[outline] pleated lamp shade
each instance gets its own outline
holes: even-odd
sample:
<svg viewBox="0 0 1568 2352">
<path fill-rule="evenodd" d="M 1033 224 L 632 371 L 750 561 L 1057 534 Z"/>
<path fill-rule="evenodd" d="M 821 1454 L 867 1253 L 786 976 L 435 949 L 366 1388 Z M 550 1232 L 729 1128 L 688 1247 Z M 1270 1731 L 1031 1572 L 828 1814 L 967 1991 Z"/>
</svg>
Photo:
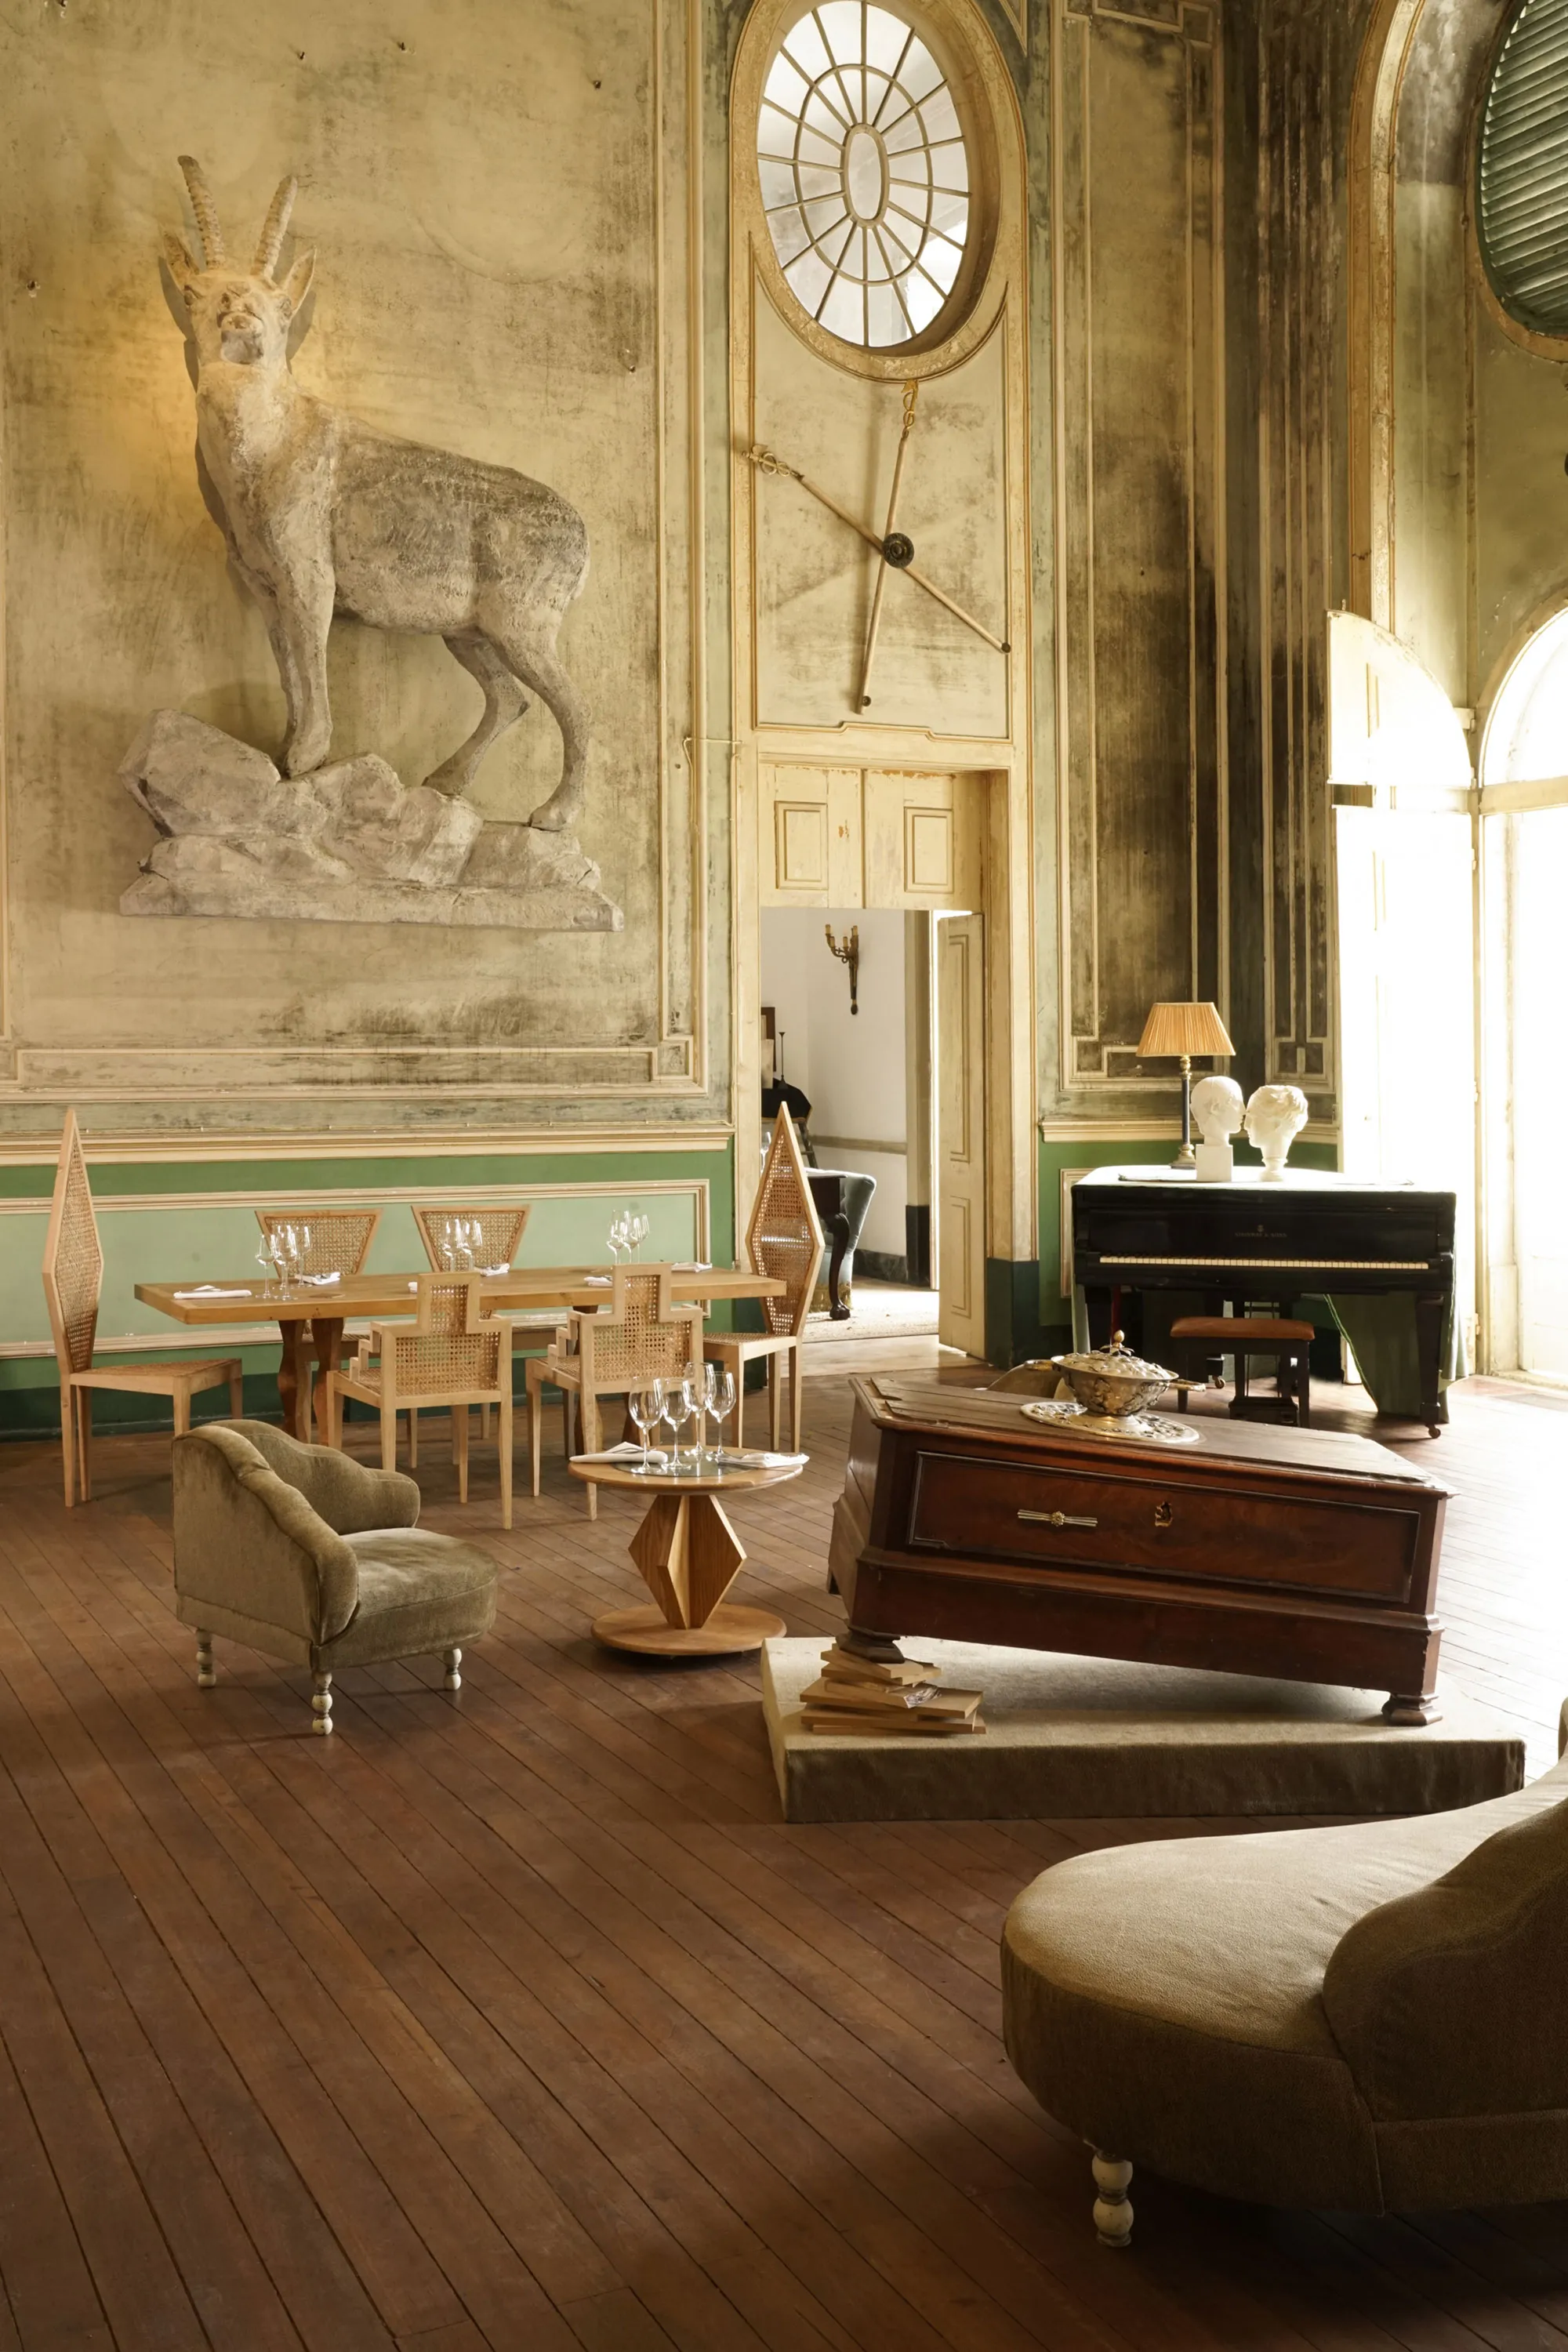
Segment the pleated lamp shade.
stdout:
<svg viewBox="0 0 1568 2352">
<path fill-rule="evenodd" d="M 1233 1055 L 1236 1050 L 1213 1002 L 1185 1003 L 1162 1002 L 1152 1005 L 1137 1050 L 1140 1059 Z"/>
</svg>

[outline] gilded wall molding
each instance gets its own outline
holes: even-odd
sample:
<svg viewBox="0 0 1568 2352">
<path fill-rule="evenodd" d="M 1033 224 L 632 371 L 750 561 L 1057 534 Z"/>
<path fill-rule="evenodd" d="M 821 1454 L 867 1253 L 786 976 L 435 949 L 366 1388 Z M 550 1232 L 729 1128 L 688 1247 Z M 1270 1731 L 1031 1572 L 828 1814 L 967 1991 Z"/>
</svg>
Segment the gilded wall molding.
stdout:
<svg viewBox="0 0 1568 2352">
<path fill-rule="evenodd" d="M 400 1101 L 408 1092 L 468 1104 L 488 1124 L 505 1125 L 504 1103 L 526 1100 L 544 1116 L 587 1097 L 639 1102 L 652 1118 L 674 1103 L 700 1109 L 710 1088 L 709 767 L 702 731 L 707 690 L 704 474 L 709 457 L 703 389 L 703 109 L 709 23 L 700 0 L 646 0 L 646 67 L 637 87 L 654 173 L 647 263 L 652 300 L 645 407 L 656 455 L 657 581 L 652 625 L 658 739 L 647 746 L 647 782 L 658 798 L 652 826 L 658 920 L 647 946 L 652 1033 L 634 1043 L 555 1035 L 524 1043 L 422 1042 L 412 1048 L 376 1034 L 374 1021 L 353 1046 L 331 1045 L 331 1020 L 320 1023 L 320 1043 L 186 1051 L 173 1043 L 96 1048 L 24 1031 L 16 985 L 15 894 L 21 885 L 18 835 L 8 791 L 0 791 L 0 1125 L 26 1129 L 66 1099 L 147 1108 L 177 1126 L 198 1116 L 223 1119 L 225 1097 L 238 1082 L 285 1129 L 319 1130 L 339 1099 Z M 595 825 L 613 826 L 618 778 L 595 773 Z M 324 962 L 318 926 L 299 950 L 301 977 Z M 559 957 L 577 952 L 573 934 L 547 937 L 528 951 Z M 151 945 L 141 923 L 120 953 L 146 960 Z M 149 302 L 156 301 L 156 242 L 148 235 Z M 3 752 L 14 771 L 11 730 L 5 730 Z M 626 352 L 618 362 L 635 374 L 639 354 Z M 591 680 L 595 694 L 612 692 L 613 680 Z M 599 542 L 594 559 L 601 566 L 614 551 Z M 125 712 L 128 741 L 142 714 Z M 171 223 L 178 180 L 168 193 Z M 110 770 L 101 789 L 118 791 Z"/>
<path fill-rule="evenodd" d="M 1187 0 L 1062 0 L 1054 14 L 1052 92 L 1055 187 L 1059 1003 L 1058 1082 L 1067 1099 L 1169 1090 L 1169 1078 L 1142 1076 L 1135 1051 L 1149 1003 L 1163 998 L 1228 999 L 1224 299 L 1221 257 L 1221 57 L 1214 13 Z"/>
</svg>

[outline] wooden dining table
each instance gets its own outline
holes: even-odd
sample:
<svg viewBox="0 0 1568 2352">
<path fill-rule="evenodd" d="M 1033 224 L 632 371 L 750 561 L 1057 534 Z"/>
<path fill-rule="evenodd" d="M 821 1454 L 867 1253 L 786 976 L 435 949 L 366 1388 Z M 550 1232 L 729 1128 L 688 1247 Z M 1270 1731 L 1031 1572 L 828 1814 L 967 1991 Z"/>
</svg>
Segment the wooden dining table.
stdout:
<svg viewBox="0 0 1568 2352">
<path fill-rule="evenodd" d="M 217 1281 L 202 1286 L 192 1283 L 151 1282 L 135 1285 L 135 1298 L 187 1328 L 210 1328 L 268 1319 L 278 1323 L 281 1339 L 279 1384 L 284 1429 L 309 1443 L 311 1358 L 323 1367 L 335 1366 L 341 1356 L 344 1324 L 351 1319 L 388 1320 L 415 1313 L 416 1277 L 406 1272 L 346 1276 L 326 1289 L 300 1286 L 284 1297 L 274 1282 Z M 605 1265 L 519 1267 L 484 1278 L 481 1296 L 485 1311 L 503 1315 L 552 1307 L 593 1311 L 609 1302 L 612 1269 Z M 784 1295 L 783 1280 L 721 1267 L 687 1267 L 676 1265 L 672 1295 L 679 1301 L 708 1306 L 719 1300 L 762 1299 Z M 325 1383 L 316 1402 L 320 1442 L 327 1443 Z"/>
</svg>

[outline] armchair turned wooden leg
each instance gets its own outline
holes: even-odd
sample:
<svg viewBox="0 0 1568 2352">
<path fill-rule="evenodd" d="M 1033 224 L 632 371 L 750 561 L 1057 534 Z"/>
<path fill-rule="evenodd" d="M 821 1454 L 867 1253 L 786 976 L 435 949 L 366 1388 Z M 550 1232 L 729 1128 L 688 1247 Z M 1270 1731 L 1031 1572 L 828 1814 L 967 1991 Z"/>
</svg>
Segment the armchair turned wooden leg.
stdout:
<svg viewBox="0 0 1568 2352">
<path fill-rule="evenodd" d="M 196 1633 L 196 1681 L 198 1688 L 208 1689 L 215 1687 L 216 1679 L 213 1657 L 211 1631 L 197 1628 Z"/>
<path fill-rule="evenodd" d="M 461 1649 L 455 1646 L 445 1651 L 443 1654 L 444 1675 L 443 1688 L 449 1692 L 456 1691 L 461 1688 L 460 1666 L 462 1656 Z"/>
<path fill-rule="evenodd" d="M 1092 2169 L 1098 2193 L 1093 2207 L 1093 2217 L 1100 2242 L 1110 2247 L 1124 2247 L 1131 2242 L 1134 2211 L 1127 2193 L 1133 2172 L 1132 2164 L 1098 2150 L 1092 2154 Z"/>
<path fill-rule="evenodd" d="M 315 1735 L 331 1735 L 334 1727 L 331 1717 L 331 1675 L 330 1671 L 317 1670 L 312 1675 L 313 1690 L 311 1703 L 313 1713 L 311 1730 Z"/>
</svg>

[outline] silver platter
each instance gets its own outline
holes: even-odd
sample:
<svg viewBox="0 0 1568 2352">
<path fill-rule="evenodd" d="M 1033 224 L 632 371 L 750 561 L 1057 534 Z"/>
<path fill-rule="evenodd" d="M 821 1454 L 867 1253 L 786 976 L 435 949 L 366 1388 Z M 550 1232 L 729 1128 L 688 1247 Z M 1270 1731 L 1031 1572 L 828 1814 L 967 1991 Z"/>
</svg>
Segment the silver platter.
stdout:
<svg viewBox="0 0 1568 2352">
<path fill-rule="evenodd" d="M 1198 1442 L 1200 1433 L 1195 1423 L 1185 1423 L 1150 1413 L 1111 1417 L 1091 1413 L 1074 1402 L 1064 1400 L 1034 1400 L 1024 1402 L 1019 1409 L 1027 1417 L 1057 1427 L 1070 1426 L 1075 1433 L 1167 1445 L 1184 1445 Z"/>
</svg>

